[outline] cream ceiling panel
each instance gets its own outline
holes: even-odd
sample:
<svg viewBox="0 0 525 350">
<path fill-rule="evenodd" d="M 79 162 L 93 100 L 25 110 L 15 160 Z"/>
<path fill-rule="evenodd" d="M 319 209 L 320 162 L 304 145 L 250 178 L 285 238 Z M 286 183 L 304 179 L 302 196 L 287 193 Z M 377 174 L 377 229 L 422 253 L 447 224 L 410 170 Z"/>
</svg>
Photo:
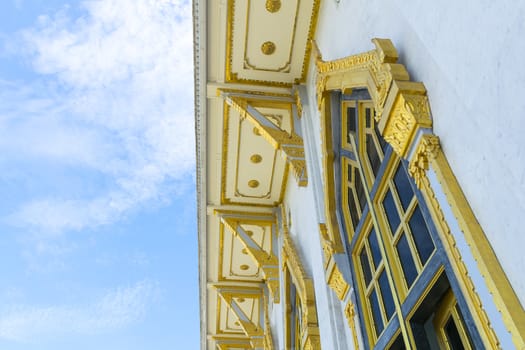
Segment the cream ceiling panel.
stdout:
<svg viewBox="0 0 525 350">
<path fill-rule="evenodd" d="M 290 84 L 304 79 L 304 62 L 309 55 L 309 42 L 312 37 L 312 27 L 316 19 L 311 16 L 313 9 L 318 7 L 318 1 L 312 0 L 241 0 L 230 0 L 228 17 L 229 23 L 227 32 L 226 69 L 227 81 L 240 82 L 238 81 Z"/>
<path fill-rule="evenodd" d="M 225 138 L 225 155 L 223 161 L 223 189 L 222 200 L 223 204 L 237 204 L 274 205 L 280 201 L 283 182 L 286 172 L 286 161 L 270 143 L 261 136 L 249 120 L 240 118 L 239 113 L 234 109 L 226 108 L 227 117 L 225 122 L 228 128 Z M 275 118 L 285 118 L 286 114 L 282 111 L 276 114 Z"/>
</svg>

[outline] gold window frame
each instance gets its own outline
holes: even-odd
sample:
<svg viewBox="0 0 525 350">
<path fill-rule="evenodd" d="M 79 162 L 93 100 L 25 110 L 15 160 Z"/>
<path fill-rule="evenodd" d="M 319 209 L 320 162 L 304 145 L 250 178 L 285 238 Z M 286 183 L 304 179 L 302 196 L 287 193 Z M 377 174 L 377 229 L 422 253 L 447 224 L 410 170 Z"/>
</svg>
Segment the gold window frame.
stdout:
<svg viewBox="0 0 525 350">
<path fill-rule="evenodd" d="M 466 199 L 439 144 L 439 139 L 432 132 L 432 123 L 426 89 L 422 83 L 412 82 L 405 67 L 397 63 L 398 55 L 393 43 L 387 39 L 372 39 L 376 49 L 367 52 L 332 61 L 324 61 L 316 47 L 316 61 L 317 81 L 316 86 L 317 104 L 321 114 L 321 135 L 324 147 L 323 152 L 324 187 L 327 235 L 337 248 L 340 243 L 337 219 L 333 214 L 336 209 L 333 190 L 334 184 L 332 166 L 333 161 L 331 136 L 330 107 L 330 91 L 349 91 L 356 88 L 367 88 L 373 102 L 380 131 L 384 138 L 393 148 L 400 158 L 409 159 L 409 173 L 414 179 L 421 191 L 435 223 L 440 237 L 461 289 L 484 344 L 488 348 L 498 348 L 499 341 L 481 304 L 473 282 L 470 277 L 427 175 L 430 166 L 434 170 L 473 255 L 490 292 L 516 347 L 525 349 L 525 312 L 502 267 Z M 416 151 L 409 154 L 410 148 Z M 423 131 L 420 137 L 418 131 Z"/>
</svg>

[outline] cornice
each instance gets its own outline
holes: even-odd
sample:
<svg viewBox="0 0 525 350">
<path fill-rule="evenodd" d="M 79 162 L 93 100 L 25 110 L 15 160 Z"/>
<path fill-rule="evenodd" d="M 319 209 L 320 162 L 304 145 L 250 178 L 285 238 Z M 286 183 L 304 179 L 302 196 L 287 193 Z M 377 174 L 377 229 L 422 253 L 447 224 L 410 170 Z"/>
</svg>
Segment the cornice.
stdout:
<svg viewBox="0 0 525 350">
<path fill-rule="evenodd" d="M 195 119 L 196 157 L 196 186 L 197 214 L 198 239 L 200 307 L 200 329 L 201 349 L 206 349 L 207 345 L 207 319 L 206 315 L 207 295 L 207 291 L 206 240 L 206 219 L 207 215 L 206 210 L 206 156 L 205 151 L 206 147 L 206 17 L 206 1 L 193 0 L 193 27 L 194 49 L 194 97 Z"/>
</svg>

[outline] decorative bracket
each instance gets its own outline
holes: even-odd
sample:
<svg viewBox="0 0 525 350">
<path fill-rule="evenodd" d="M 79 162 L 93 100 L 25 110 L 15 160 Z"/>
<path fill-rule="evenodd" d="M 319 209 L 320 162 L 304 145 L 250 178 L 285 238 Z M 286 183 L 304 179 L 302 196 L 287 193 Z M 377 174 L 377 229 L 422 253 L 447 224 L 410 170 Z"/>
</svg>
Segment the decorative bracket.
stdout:
<svg viewBox="0 0 525 350">
<path fill-rule="evenodd" d="M 283 130 L 277 126 L 251 105 L 245 97 L 235 96 L 227 94 L 223 94 L 224 99 L 229 105 L 240 113 L 241 118 L 249 120 L 255 127 L 260 134 L 277 150 L 281 150 L 283 156 L 290 166 L 299 186 L 307 186 L 307 174 L 305 157 L 303 140 L 300 136 L 293 132 L 289 133 Z"/>
<path fill-rule="evenodd" d="M 259 291 L 235 287 L 216 285 L 217 293 L 230 308 L 238 319 L 241 327 L 250 339 L 251 346 L 256 349 L 262 349 L 264 345 L 264 315 L 263 298 Z M 241 296 L 259 300 L 259 319 L 255 322 L 245 313 L 235 299 Z"/>
<path fill-rule="evenodd" d="M 246 249 L 248 253 L 262 270 L 264 275 L 265 281 L 267 285 L 274 302 L 275 303 L 279 303 L 280 299 L 279 288 L 279 265 L 277 256 L 272 252 L 267 252 L 252 239 L 242 227 L 240 222 L 241 218 L 225 214 L 220 214 L 221 221 L 224 225 L 233 235 L 239 239 Z"/>
</svg>

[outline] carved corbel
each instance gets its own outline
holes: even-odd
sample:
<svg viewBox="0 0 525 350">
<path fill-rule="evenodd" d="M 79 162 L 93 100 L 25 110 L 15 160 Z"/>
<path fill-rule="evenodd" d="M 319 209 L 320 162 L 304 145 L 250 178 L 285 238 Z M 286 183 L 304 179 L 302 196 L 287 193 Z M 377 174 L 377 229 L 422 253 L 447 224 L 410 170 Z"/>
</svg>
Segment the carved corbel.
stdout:
<svg viewBox="0 0 525 350">
<path fill-rule="evenodd" d="M 337 252 L 334 243 L 330 239 L 328 235 L 328 231 L 325 224 L 320 224 L 320 233 L 322 245 L 324 256 L 324 265 L 326 276 L 327 284 L 333 289 L 337 296 L 340 300 L 344 300 L 349 289 L 350 289 L 350 285 L 346 281 L 336 261 L 336 257 Z"/>
<path fill-rule="evenodd" d="M 422 135 L 414 155 L 410 161 L 409 166 L 409 173 L 414 179 L 416 185 L 420 190 L 422 187 L 422 182 L 425 177 L 426 172 L 429 168 L 429 164 L 431 160 L 435 159 L 440 148 L 440 144 L 439 139 L 437 136 L 430 134 Z"/>
<path fill-rule="evenodd" d="M 396 153 L 402 158 L 406 158 L 411 145 L 415 138 L 418 129 L 423 128 L 432 128 L 432 123 L 430 109 L 425 87 L 422 83 L 394 81 L 393 85 L 389 93 L 382 118 L 379 122 L 378 127 L 384 138 L 393 148 Z"/>
</svg>

